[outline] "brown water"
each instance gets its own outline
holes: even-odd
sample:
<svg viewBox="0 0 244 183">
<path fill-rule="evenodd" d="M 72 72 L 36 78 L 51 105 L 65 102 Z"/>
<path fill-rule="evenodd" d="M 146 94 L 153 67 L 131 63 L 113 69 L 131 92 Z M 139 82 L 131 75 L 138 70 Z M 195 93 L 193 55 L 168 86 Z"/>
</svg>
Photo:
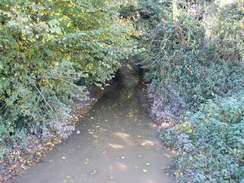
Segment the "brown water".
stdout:
<svg viewBox="0 0 244 183">
<path fill-rule="evenodd" d="M 170 153 L 163 149 L 157 136 L 154 124 L 141 109 L 135 94 L 134 89 L 137 81 L 129 80 L 122 86 L 119 86 L 115 89 L 107 93 L 90 113 L 82 121 L 75 134 L 62 144 L 57 146 L 53 151 L 49 152 L 43 160 L 28 170 L 21 176 L 17 177 L 12 183 L 170 183 L 174 182 L 170 177 L 166 175 L 164 169 L 169 167 L 171 161 L 170 157 Z"/>
</svg>

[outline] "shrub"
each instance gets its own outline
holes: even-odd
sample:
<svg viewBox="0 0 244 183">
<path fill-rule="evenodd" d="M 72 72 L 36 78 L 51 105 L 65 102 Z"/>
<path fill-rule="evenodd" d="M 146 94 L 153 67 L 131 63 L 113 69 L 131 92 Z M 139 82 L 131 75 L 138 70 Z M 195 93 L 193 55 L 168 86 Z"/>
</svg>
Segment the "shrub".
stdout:
<svg viewBox="0 0 244 183">
<path fill-rule="evenodd" d="M 244 153 L 243 149 L 244 143 L 244 93 L 242 92 L 232 96 L 224 98 L 219 97 L 214 100 L 210 100 L 206 104 L 202 105 L 199 111 L 195 113 L 188 113 L 187 117 L 184 123 L 176 125 L 173 129 L 166 129 L 161 132 L 161 137 L 164 142 L 174 148 L 178 151 L 177 168 L 178 182 L 208 182 L 215 183 L 234 182 L 238 183 L 244 180 L 243 170 L 244 166 L 243 165 Z"/>
<path fill-rule="evenodd" d="M 228 4 L 222 7 L 220 7 L 215 16 L 215 24 L 212 26 L 211 31 L 213 39 L 218 49 L 217 52 L 219 58 L 226 61 L 240 63 L 238 62 L 243 62 L 244 56 L 243 44 L 244 40 L 243 35 L 243 25 L 244 27 L 243 18 L 242 5 L 241 1 L 236 0 L 238 1 L 232 1 L 235 3 Z"/>
<path fill-rule="evenodd" d="M 172 15 L 172 12 L 168 12 L 171 18 L 163 19 L 154 25 L 154 29 L 145 33 L 146 38 L 142 40 L 142 44 L 145 48 L 143 66 L 146 69 L 145 78 L 150 84 L 149 94 L 153 96 L 154 93 L 157 97 L 163 99 L 159 101 L 172 106 L 167 109 L 172 111 L 173 115 L 178 115 L 183 113 L 187 110 L 197 110 L 199 105 L 204 102 L 217 96 L 226 96 L 230 93 L 243 89 L 242 83 L 244 82 L 243 66 L 241 56 L 241 39 L 237 36 L 241 34 L 240 11 L 231 11 L 232 14 L 228 14 L 231 23 L 227 27 L 223 27 L 222 18 L 221 16 L 216 16 L 219 22 L 215 24 L 222 25 L 221 29 L 212 27 L 215 31 L 210 39 L 206 35 L 204 23 L 200 18 L 200 20 L 194 16 L 189 15 L 190 12 L 185 10 L 178 9 L 179 16 L 176 20 Z M 157 109 L 160 105 L 156 103 L 152 105 L 155 110 L 161 110 L 154 113 L 163 112 L 164 109 Z M 227 57 L 222 55 L 227 54 L 226 49 L 228 49 L 230 54 L 235 54 L 235 56 Z M 220 45 L 227 45 L 222 49 Z M 233 25 L 239 25 L 229 29 Z M 241 8 L 237 4 L 236 7 Z M 165 9 L 168 10 L 168 5 Z"/>
<path fill-rule="evenodd" d="M 133 51 L 135 44 L 130 38 L 131 27 L 120 21 L 118 14 L 120 4 L 113 0 L 89 0 L 83 1 L 73 0 L 69 1 L 61 0 L 46 1 L 24 0 L 20 1 L 6 0 L 0 1 L 0 56 L 0 127 L 0 142 L 3 149 L 1 152 L 7 152 L 8 148 L 19 142 L 22 137 L 31 133 L 40 135 L 45 133 L 55 127 L 65 126 L 60 125 L 61 121 L 69 118 L 70 106 L 74 99 L 87 100 L 87 95 L 86 86 L 94 84 L 101 86 L 113 77 L 113 75 L 120 66 L 122 60 L 127 58 Z"/>
<path fill-rule="evenodd" d="M 176 164 L 177 168 L 176 173 L 178 183 L 235 183 L 244 181 L 243 169 L 243 148 L 244 106 L 243 93 L 244 89 L 243 40 L 243 20 L 241 10 L 242 7 L 239 1 L 233 1 L 230 5 L 225 5 L 220 7 L 218 1 L 206 1 L 202 0 L 196 1 L 181 0 L 163 1 L 155 1 L 151 0 L 146 2 L 149 4 L 164 2 L 161 7 L 151 9 L 144 6 L 140 7 L 145 11 L 150 10 L 149 14 L 153 16 L 146 19 L 141 16 L 139 20 L 146 24 L 149 28 L 143 29 L 144 33 L 141 42 L 141 46 L 146 49 L 142 56 L 143 60 L 142 62 L 145 70 L 145 78 L 149 84 L 148 92 L 149 96 L 152 100 L 152 108 L 151 106 L 152 117 L 159 123 L 172 122 L 163 126 L 169 126 L 165 129 L 161 130 L 161 138 L 165 144 L 176 149 L 178 153 Z M 159 12 L 153 11 L 158 8 Z M 159 17 L 159 19 L 152 18 Z"/>
</svg>

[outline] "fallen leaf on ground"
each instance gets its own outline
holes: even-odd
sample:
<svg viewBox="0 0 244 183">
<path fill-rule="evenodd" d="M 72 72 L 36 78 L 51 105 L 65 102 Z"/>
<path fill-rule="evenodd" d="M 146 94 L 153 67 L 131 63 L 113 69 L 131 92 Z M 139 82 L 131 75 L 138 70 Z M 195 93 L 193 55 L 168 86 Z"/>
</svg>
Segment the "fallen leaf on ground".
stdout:
<svg viewBox="0 0 244 183">
<path fill-rule="evenodd" d="M 90 173 L 90 175 L 96 175 L 97 174 L 97 170 L 93 169 L 95 170 L 91 170 Z"/>
<path fill-rule="evenodd" d="M 149 171 L 145 169 L 144 169 L 141 169 L 143 170 L 141 171 L 145 173 Z"/>
</svg>

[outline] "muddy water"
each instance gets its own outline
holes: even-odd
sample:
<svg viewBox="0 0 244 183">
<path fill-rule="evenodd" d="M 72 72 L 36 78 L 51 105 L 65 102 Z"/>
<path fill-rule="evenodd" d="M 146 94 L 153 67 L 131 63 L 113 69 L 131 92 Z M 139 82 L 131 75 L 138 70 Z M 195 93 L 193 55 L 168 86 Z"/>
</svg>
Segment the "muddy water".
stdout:
<svg viewBox="0 0 244 183">
<path fill-rule="evenodd" d="M 82 121 L 75 134 L 62 144 L 58 146 L 52 151 L 48 153 L 41 163 L 35 165 L 21 176 L 17 177 L 12 183 L 170 183 L 175 182 L 163 171 L 170 165 L 170 153 L 163 149 L 158 139 L 154 124 L 142 111 L 134 92 L 136 81 L 126 79 L 122 80 L 124 84 L 119 86 L 115 89 L 107 93 L 90 113 Z"/>
</svg>

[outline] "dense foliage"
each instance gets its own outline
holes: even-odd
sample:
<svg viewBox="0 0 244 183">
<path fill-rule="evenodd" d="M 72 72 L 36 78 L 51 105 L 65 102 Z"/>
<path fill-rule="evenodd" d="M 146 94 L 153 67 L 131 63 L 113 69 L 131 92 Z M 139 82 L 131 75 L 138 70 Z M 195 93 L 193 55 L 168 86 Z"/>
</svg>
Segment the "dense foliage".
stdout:
<svg viewBox="0 0 244 183">
<path fill-rule="evenodd" d="M 244 178 L 244 166 L 243 162 L 244 158 L 244 152 L 243 148 L 244 144 L 244 93 L 242 92 L 230 97 L 222 98 L 222 97 L 212 100 L 201 106 L 199 111 L 195 113 L 188 113 L 186 120 L 182 123 L 176 125 L 173 129 L 171 128 L 164 130 L 161 136 L 165 143 L 177 150 L 178 154 L 176 175 L 180 177 L 178 182 L 195 182 L 218 183 L 241 182 Z"/>
<path fill-rule="evenodd" d="M 0 147 L 0 160 L 13 148 L 24 148 L 26 136 L 33 134 L 42 137 L 51 131 L 65 137 L 65 129 L 74 129 L 63 122 L 69 117 L 74 99 L 84 100 L 88 98 L 87 86 L 96 85 L 101 87 L 112 78 L 117 69 L 121 67 L 121 61 L 135 54 L 136 38 L 142 51 L 137 57 L 145 72 L 145 79 L 148 83 L 148 93 L 152 101 L 152 116 L 158 123 L 169 123 L 168 128 L 162 129 L 161 138 L 165 144 L 177 150 L 176 174 L 178 183 L 238 183 L 244 181 L 244 154 L 243 149 L 244 135 L 244 78 L 243 45 L 244 41 L 243 32 L 243 5 L 241 0 L 139 0 L 120 1 L 114 0 L 18 0 L 1 0 L 0 5 Z"/>
<path fill-rule="evenodd" d="M 233 11 L 228 16 L 228 23 L 224 29 L 220 19 L 213 28 L 213 37 L 207 37 L 203 21 L 199 21 L 196 17 L 188 15 L 184 10 L 180 16 L 176 20 L 168 18 L 163 21 L 156 24 L 154 29 L 148 33 L 148 39 L 143 42 L 146 46 L 145 59 L 144 68 L 148 70 L 145 77 L 151 84 L 150 88 L 153 92 L 160 93 L 165 98 L 173 103 L 178 103 L 184 110 L 194 110 L 198 108 L 199 104 L 203 103 L 208 99 L 214 98 L 216 96 L 224 96 L 229 93 L 242 89 L 244 80 L 244 73 L 241 61 L 241 55 L 240 46 L 243 41 L 241 37 L 241 15 L 239 11 Z M 228 49 L 230 54 L 236 55 L 235 57 L 223 56 L 227 54 L 226 49 Z M 228 47 L 224 46 L 224 43 L 230 46 Z M 229 24 L 233 25 L 231 30 Z M 220 36 L 219 39 L 216 35 Z M 223 46 L 221 49 L 220 44 Z"/>
<path fill-rule="evenodd" d="M 140 1 L 137 8 L 130 8 L 137 18 L 136 23 L 143 35 L 140 42 L 145 51 L 141 56 L 146 80 L 149 84 L 148 92 L 152 102 L 152 116 L 158 123 L 169 123 L 161 126 L 169 126 L 161 129 L 161 136 L 164 143 L 176 149 L 178 153 L 176 174 L 178 182 L 185 183 L 211 183 L 244 182 L 243 167 L 243 125 L 244 108 L 243 104 L 244 78 L 243 47 L 243 14 L 241 1 L 227 1 L 201 0 L 197 1 L 179 0 L 166 0 L 158 1 L 154 0 L 146 1 Z"/>
<path fill-rule="evenodd" d="M 120 5 L 116 0 L 84 0 L 86 1 L 72 0 L 68 1 L 64 0 L 23 0 L 19 1 L 11 0 L 2 0 L 0 3 L 0 118 L 0 158 L 13 147 L 17 148 L 20 144 L 24 144 L 25 136 L 29 134 L 33 134 L 42 135 L 54 128 L 62 133 L 62 129 L 56 128 L 67 128 L 60 122 L 69 118 L 70 109 L 70 105 L 73 99 L 86 100 L 87 96 L 86 86 L 94 84 L 101 86 L 113 77 L 113 75 L 120 65 L 120 61 L 127 58 L 132 52 L 135 44 L 129 39 L 131 27 L 120 20 L 118 12 Z"/>
</svg>

